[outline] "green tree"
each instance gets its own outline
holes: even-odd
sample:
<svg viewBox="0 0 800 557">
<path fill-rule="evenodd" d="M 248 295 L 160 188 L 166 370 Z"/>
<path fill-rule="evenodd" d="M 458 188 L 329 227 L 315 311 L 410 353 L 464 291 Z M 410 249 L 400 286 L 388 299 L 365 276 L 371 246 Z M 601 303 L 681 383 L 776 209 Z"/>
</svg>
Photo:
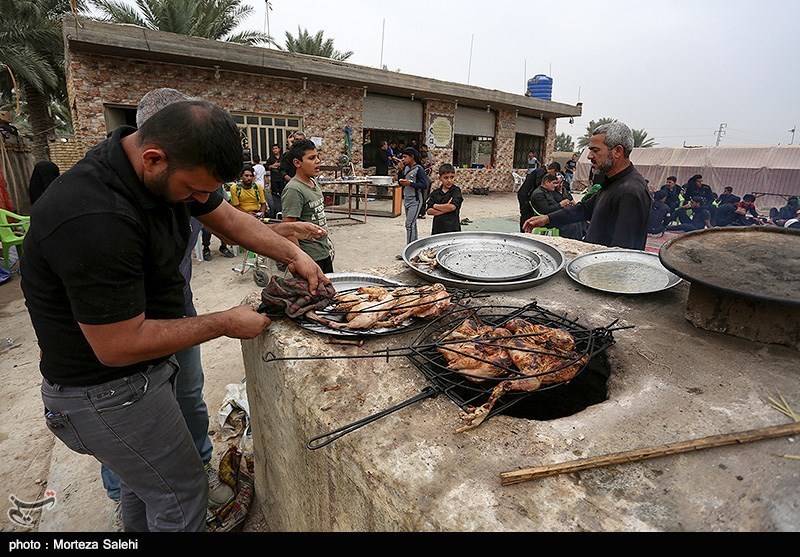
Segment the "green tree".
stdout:
<svg viewBox="0 0 800 557">
<path fill-rule="evenodd" d="M 657 144 L 654 139 L 647 137 L 647 133 L 643 128 L 642 130 L 632 129 L 632 132 L 634 140 L 634 147 L 649 148 L 656 146 Z"/>
<path fill-rule="evenodd" d="M 555 151 L 564 152 L 569 152 L 574 151 L 574 142 L 571 136 L 564 133 L 559 133 L 556 138 L 554 147 Z"/>
<path fill-rule="evenodd" d="M 319 31 L 313 37 L 307 30 L 301 29 L 298 25 L 298 33 L 296 38 L 290 32 L 286 31 L 286 42 L 285 47 L 281 47 L 273 42 L 279 48 L 283 48 L 290 52 L 325 57 L 343 61 L 348 59 L 353 53 L 351 50 L 343 53 L 335 50 L 333 39 L 324 39 L 323 35 L 323 31 Z"/>
<path fill-rule="evenodd" d="M 586 129 L 586 133 L 578 139 L 578 147 L 581 149 L 588 147 L 591 137 L 595 129 L 599 126 L 610 123 L 618 121 L 613 118 L 606 117 L 600 119 L 597 121 L 591 120 Z"/>
<path fill-rule="evenodd" d="M 0 5 L 0 20 L 4 21 L 0 33 L 0 87 L 11 94 L 3 97 L 4 105 L 14 110 L 19 106 L 18 117 L 23 130 L 29 129 L 32 136 L 32 154 L 37 161 L 49 159 L 47 148 L 48 137 L 58 126 L 55 107 L 66 103 L 66 91 L 64 65 L 64 50 L 61 26 L 61 16 L 70 13 L 71 0 L 1 0 Z M 82 12 L 83 0 L 74 0 L 75 9 Z"/>
<path fill-rule="evenodd" d="M 253 45 L 272 43 L 272 39 L 266 34 L 256 31 L 245 31 L 235 32 L 235 30 L 254 10 L 253 6 L 242 5 L 242 0 L 135 0 L 136 8 L 121 0 L 90 0 L 92 4 L 101 14 L 100 20 L 116 23 L 132 24 L 151 29 L 235 43 Z"/>
</svg>

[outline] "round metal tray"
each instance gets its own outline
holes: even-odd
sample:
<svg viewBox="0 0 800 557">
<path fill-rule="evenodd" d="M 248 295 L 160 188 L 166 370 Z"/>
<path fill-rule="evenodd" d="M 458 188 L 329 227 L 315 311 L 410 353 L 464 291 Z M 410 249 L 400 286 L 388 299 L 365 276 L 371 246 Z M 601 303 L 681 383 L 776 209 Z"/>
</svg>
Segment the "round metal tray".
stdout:
<svg viewBox="0 0 800 557">
<path fill-rule="evenodd" d="M 403 258 L 407 266 L 417 275 L 431 282 L 439 282 L 447 286 L 471 290 L 494 291 L 505 291 L 525 289 L 545 281 L 561 270 L 565 264 L 565 256 L 559 249 L 535 238 L 529 234 L 516 234 L 496 232 L 455 232 L 435 235 L 420 239 L 407 245 L 403 252 Z M 534 252 L 540 259 L 540 265 L 532 274 L 518 280 L 498 282 L 466 279 L 455 275 L 438 266 L 415 265 L 410 261 L 424 251 L 430 250 L 436 252 L 451 245 L 491 246 L 498 248 L 517 248 Z"/>
<path fill-rule="evenodd" d="M 541 263 L 541 258 L 535 253 L 529 250 L 518 247 L 508 246 L 500 246 L 488 244 L 484 246 L 468 244 L 464 245 L 452 245 L 439 250 L 436 256 L 436 260 L 440 267 L 453 274 L 470 280 L 496 282 L 505 282 L 517 280 L 528 276 L 535 272 Z"/>
<path fill-rule="evenodd" d="M 666 242 L 660 249 L 659 256 L 664 266 L 685 280 L 741 297 L 794 305 L 800 304 L 800 233 L 795 230 L 771 226 L 751 226 L 747 227 L 720 227 L 689 232 Z"/>
<path fill-rule="evenodd" d="M 379 276 L 365 273 L 329 273 L 327 275 L 337 292 L 341 293 L 367 286 L 402 286 L 403 283 Z M 335 329 L 318 322 L 303 318 L 297 321 L 298 325 L 308 330 L 336 337 L 350 337 L 379 336 L 401 332 L 405 332 L 415 322 L 410 319 L 398 326 L 360 331 L 351 331 Z M 325 315 L 324 310 L 318 313 Z"/>
<path fill-rule="evenodd" d="M 681 282 L 681 278 L 672 273 L 662 265 L 657 254 L 643 251 L 629 250 L 602 250 L 581 255 L 569 262 L 566 268 L 567 274 L 578 283 L 593 289 L 618 294 L 640 294 L 657 292 L 671 288 Z"/>
</svg>

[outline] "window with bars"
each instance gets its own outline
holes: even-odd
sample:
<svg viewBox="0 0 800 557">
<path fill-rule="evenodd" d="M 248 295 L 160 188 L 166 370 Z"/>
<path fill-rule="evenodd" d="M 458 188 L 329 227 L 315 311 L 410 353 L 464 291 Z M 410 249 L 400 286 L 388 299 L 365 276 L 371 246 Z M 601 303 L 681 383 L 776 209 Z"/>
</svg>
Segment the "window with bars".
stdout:
<svg viewBox="0 0 800 557">
<path fill-rule="evenodd" d="M 258 154 L 261 161 L 266 161 L 271 153 L 271 145 L 276 144 L 280 145 L 282 152 L 286 147 L 286 139 L 292 133 L 298 130 L 302 131 L 302 119 L 294 116 L 263 115 L 233 113 L 232 115 L 240 131 L 240 135 L 243 150 L 249 149 L 252 156 Z"/>
</svg>

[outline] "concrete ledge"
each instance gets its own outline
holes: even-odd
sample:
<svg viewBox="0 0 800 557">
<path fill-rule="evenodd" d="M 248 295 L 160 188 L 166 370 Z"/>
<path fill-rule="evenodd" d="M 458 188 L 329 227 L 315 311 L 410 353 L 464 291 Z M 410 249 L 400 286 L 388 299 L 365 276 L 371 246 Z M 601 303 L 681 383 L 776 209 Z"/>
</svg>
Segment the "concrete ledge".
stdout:
<svg viewBox="0 0 800 557">
<path fill-rule="evenodd" d="M 562 475 L 505 487 L 500 485 L 500 472 L 786 423 L 787 418 L 767 405 L 764 398 L 782 392 L 796 408 L 800 384 L 795 350 L 744 340 L 695 328 L 684 317 L 689 285 L 685 282 L 667 291 L 645 296 L 622 296 L 593 291 L 575 283 L 564 272 L 528 290 L 494 294 L 486 303 L 522 305 L 535 299 L 546 309 L 576 317 L 585 325 L 633 324 L 636 328 L 615 332 L 616 344 L 606 351 L 612 368 L 608 400 L 569 417 L 541 422 L 497 415 L 473 431 L 457 434 L 459 408 L 445 396 L 416 403 L 356 430 L 316 451 L 305 448 L 308 439 L 388 408 L 419 393 L 429 382 L 403 358 L 264 362 L 266 351 L 281 357 L 358 354 L 410 344 L 414 333 L 368 340 L 361 348 L 326 344 L 327 338 L 304 330 L 287 320 L 277 322 L 258 339 L 242 342 L 254 438 L 256 473 L 256 503 L 274 531 L 795 531 L 800 523 L 800 500 L 795 496 L 800 474 L 796 461 L 780 456 L 800 452 L 793 438 L 775 439 Z M 570 257 L 603 248 L 566 239 L 544 237 Z M 420 281 L 400 264 L 387 268 L 362 270 L 413 283 Z"/>
</svg>

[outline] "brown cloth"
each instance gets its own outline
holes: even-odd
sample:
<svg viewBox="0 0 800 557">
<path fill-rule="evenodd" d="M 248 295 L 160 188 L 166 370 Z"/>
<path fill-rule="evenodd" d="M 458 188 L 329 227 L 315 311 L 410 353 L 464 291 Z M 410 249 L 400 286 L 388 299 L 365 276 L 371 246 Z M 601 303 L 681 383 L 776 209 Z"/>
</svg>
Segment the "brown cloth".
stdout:
<svg viewBox="0 0 800 557">
<path fill-rule="evenodd" d="M 333 285 L 320 283 L 313 297 L 309 292 L 309 286 L 307 280 L 296 278 L 285 278 L 272 275 L 268 286 L 261 291 L 262 305 L 269 309 L 284 310 L 287 316 L 294 318 L 303 315 L 309 311 L 323 309 L 332 303 L 336 291 Z"/>
</svg>

